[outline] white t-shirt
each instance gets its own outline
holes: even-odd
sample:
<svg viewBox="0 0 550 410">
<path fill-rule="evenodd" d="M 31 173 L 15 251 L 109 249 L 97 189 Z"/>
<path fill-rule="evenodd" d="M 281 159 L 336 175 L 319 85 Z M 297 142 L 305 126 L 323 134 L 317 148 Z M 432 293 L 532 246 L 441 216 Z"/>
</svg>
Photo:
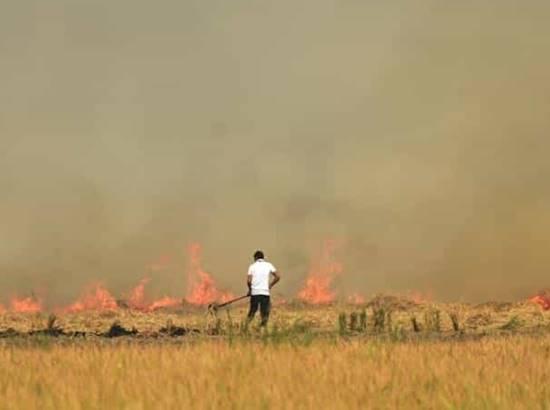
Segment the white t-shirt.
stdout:
<svg viewBox="0 0 550 410">
<path fill-rule="evenodd" d="M 269 286 L 271 273 L 276 272 L 276 268 L 270 263 L 262 259 L 260 259 L 251 264 L 248 271 L 248 275 L 252 277 L 251 290 L 251 295 L 265 295 L 270 296 L 270 291 Z"/>
</svg>

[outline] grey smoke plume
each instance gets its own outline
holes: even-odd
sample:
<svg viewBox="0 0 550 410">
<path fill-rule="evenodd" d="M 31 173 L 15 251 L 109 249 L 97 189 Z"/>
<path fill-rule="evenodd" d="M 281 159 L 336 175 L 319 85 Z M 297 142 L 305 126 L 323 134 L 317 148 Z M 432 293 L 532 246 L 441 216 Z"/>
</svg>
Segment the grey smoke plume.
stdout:
<svg viewBox="0 0 550 410">
<path fill-rule="evenodd" d="M 185 293 L 185 245 L 196 240 L 204 245 L 204 266 L 221 284 L 238 292 L 244 288 L 243 274 L 254 250 L 261 247 L 285 276 L 279 291 L 291 296 L 298 290 L 307 272 L 309 254 L 328 236 L 343 241 L 339 254 L 346 271 L 336 282 L 342 292 L 353 289 L 367 293 L 416 289 L 433 292 L 436 297 L 468 300 L 522 297 L 548 284 L 550 209 L 549 177 L 550 81 L 550 4 L 541 1 L 379 2 L 353 0 L 256 1 L 181 1 L 27 0 L 0 5 L 0 280 L 0 294 L 42 292 L 52 304 L 72 299 L 88 281 L 101 280 L 120 293 L 149 273 L 154 293 Z M 162 269 L 150 268 L 163 255 L 172 256 Z"/>
</svg>

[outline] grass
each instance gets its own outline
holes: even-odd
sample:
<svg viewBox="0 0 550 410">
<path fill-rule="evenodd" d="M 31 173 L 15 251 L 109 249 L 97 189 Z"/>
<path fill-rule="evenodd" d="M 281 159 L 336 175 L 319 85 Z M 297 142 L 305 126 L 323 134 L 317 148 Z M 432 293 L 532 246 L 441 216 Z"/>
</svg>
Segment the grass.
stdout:
<svg viewBox="0 0 550 410">
<path fill-rule="evenodd" d="M 26 409 L 144 409 L 161 408 L 230 409 L 285 408 L 315 409 L 384 408 L 464 409 L 490 408 L 507 409 L 550 409 L 550 336 L 510 336 L 503 338 L 458 342 L 389 343 L 319 339 L 308 345 L 282 344 L 266 344 L 259 341 L 242 340 L 231 345 L 222 341 L 203 340 L 175 345 L 142 345 L 123 343 L 55 345 L 18 347 L 4 345 L 0 347 L 0 360 L 3 370 L 0 376 L 1 408 Z"/>
<path fill-rule="evenodd" d="M 405 305 L 399 299 L 359 305 L 336 304 L 324 306 L 310 306 L 299 304 L 290 304 L 274 307 L 270 323 L 281 328 L 287 327 L 297 321 L 306 322 L 315 332 L 330 332 L 337 331 L 339 325 L 348 332 L 365 330 L 383 333 L 397 327 L 407 331 L 455 333 L 459 330 L 468 333 L 484 333 L 506 329 L 521 331 L 550 326 L 550 311 L 543 312 L 537 305 L 529 303 L 486 303 L 479 305 L 430 303 Z M 217 317 L 207 316 L 205 308 L 187 308 L 175 311 L 161 311 L 153 313 L 144 313 L 122 309 L 112 312 L 91 312 L 51 316 L 46 313 L 36 314 L 23 314 L 7 313 L 0 315 L 0 332 L 9 328 L 19 331 L 61 328 L 68 331 L 106 332 L 115 320 L 128 329 L 135 328 L 141 332 L 153 332 L 166 325 L 169 320 L 174 325 L 200 329 L 211 328 L 215 332 L 228 328 L 230 324 L 237 327 L 246 314 L 246 302 L 229 311 L 220 311 Z"/>
<path fill-rule="evenodd" d="M 242 326 L 246 308 L 242 306 L 214 317 L 206 315 L 204 308 L 149 314 L 127 311 L 56 316 L 44 314 L 22 315 L 4 314 L 0 318 L 0 362 L 3 370 L 0 375 L 0 409 L 164 409 L 177 408 L 218 409 L 297 408 L 301 409 L 394 408 L 451 409 L 550 409 L 550 312 L 526 303 L 509 304 L 455 305 L 436 304 L 412 305 L 397 301 L 377 300 L 375 304 L 314 306 L 291 304 L 274 308 L 269 331 L 260 331 L 255 324 L 249 328 Z M 104 336 L 114 329 L 132 330 L 129 335 L 112 339 Z M 75 330 L 88 332 L 86 337 L 59 336 Z"/>
</svg>

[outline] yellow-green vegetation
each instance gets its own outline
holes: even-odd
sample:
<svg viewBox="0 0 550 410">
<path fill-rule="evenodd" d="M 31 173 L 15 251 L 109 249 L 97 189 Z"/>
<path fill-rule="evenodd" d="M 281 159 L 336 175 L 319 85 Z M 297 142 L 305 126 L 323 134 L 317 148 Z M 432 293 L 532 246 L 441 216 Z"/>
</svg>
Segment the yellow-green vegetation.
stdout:
<svg viewBox="0 0 550 410">
<path fill-rule="evenodd" d="M 328 333 L 340 331 L 343 319 L 352 334 L 365 333 L 410 332 L 450 334 L 458 332 L 466 334 L 484 334 L 504 331 L 527 332 L 550 329 L 550 311 L 544 311 L 537 304 L 526 302 L 491 302 L 474 305 L 470 304 L 416 303 L 402 297 L 380 296 L 362 305 L 336 304 L 317 306 L 309 306 L 297 303 L 275 305 L 270 321 L 272 327 L 283 329 L 299 324 L 316 333 Z M 122 309 L 116 311 L 86 312 L 75 314 L 61 314 L 56 317 L 55 324 L 67 331 L 100 332 L 106 331 L 116 321 L 128 329 L 134 328 L 145 335 L 156 331 L 171 321 L 174 325 L 197 329 L 203 331 L 218 325 L 226 332 L 230 326 L 237 327 L 246 315 L 246 303 L 242 302 L 239 306 L 219 311 L 216 316 L 207 314 L 207 307 L 193 307 L 189 306 L 174 310 L 145 313 Z M 46 328 L 48 321 L 49 313 L 29 314 L 4 313 L 0 317 L 0 332 L 10 328 L 21 332 Z"/>
<path fill-rule="evenodd" d="M 1 408 L 26 409 L 167 409 L 175 408 L 222 409 L 296 408 L 301 409 L 399 408 L 448 409 L 466 408 L 523 409 L 546 409 L 550 407 L 550 336 L 510 336 L 478 340 L 407 343 L 388 343 L 376 341 L 317 340 L 308 345 L 264 343 L 260 340 L 231 342 L 206 340 L 180 344 L 84 344 L 37 346 L 1 346 L 0 351 L 2 370 L 0 376 Z"/>
<path fill-rule="evenodd" d="M 241 322 L 247 310 L 245 304 L 209 315 L 205 308 L 187 307 L 174 311 L 147 313 L 124 310 L 68 315 L 36 314 L 0 316 L 1 409 L 156 409 L 189 408 L 235 409 L 250 408 L 346 409 L 350 408 L 495 409 L 550 409 L 550 313 L 531 303 L 487 303 L 479 305 L 414 303 L 402 298 L 378 297 L 363 305 L 306 306 L 294 303 L 275 306 L 269 328 L 262 332 L 254 325 L 247 329 Z"/>
</svg>

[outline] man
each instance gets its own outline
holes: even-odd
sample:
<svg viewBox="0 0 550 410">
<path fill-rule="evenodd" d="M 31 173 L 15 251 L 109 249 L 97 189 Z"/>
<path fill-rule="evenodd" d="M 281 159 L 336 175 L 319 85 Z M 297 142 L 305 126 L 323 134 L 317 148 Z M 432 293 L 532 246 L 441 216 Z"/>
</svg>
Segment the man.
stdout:
<svg viewBox="0 0 550 410">
<path fill-rule="evenodd" d="M 249 266 L 247 282 L 250 297 L 250 307 L 247 322 L 248 323 L 252 320 L 259 307 L 261 318 L 261 326 L 265 327 L 268 321 L 270 310 L 270 289 L 281 279 L 275 267 L 264 259 L 264 253 L 259 250 L 254 253 L 254 263 Z"/>
</svg>

